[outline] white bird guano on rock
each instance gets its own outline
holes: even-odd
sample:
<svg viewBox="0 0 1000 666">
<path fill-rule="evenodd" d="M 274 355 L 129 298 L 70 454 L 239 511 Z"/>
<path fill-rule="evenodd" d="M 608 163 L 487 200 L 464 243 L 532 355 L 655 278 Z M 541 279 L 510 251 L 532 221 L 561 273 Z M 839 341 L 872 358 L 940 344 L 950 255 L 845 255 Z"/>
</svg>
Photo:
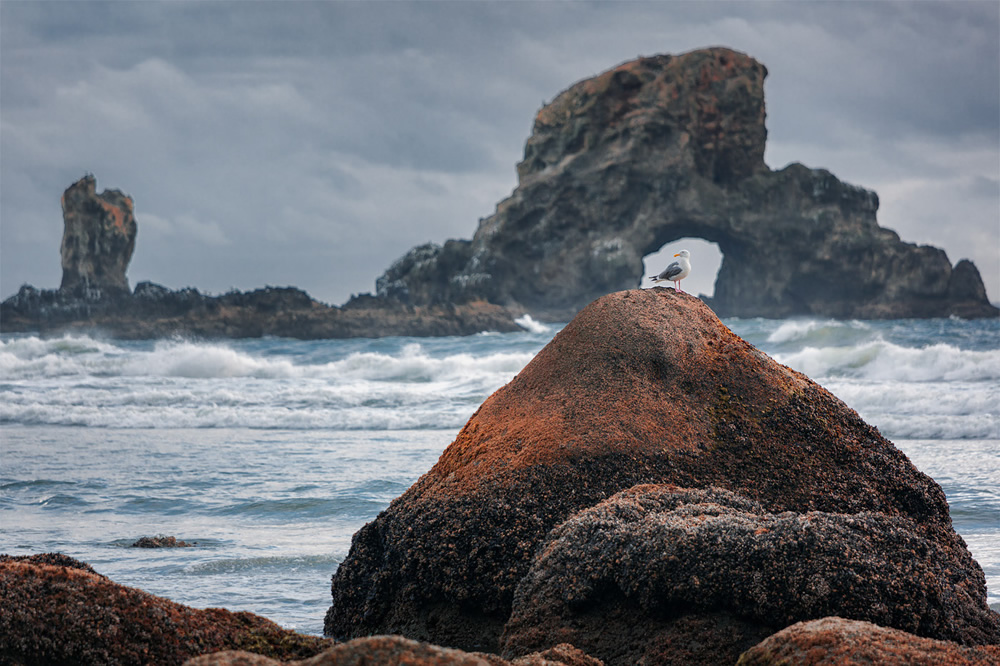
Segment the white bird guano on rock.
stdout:
<svg viewBox="0 0 1000 666">
<path fill-rule="evenodd" d="M 674 255 L 678 260 L 671 263 L 661 272 L 655 276 L 650 276 L 654 283 L 669 281 L 673 281 L 676 290 L 683 293 L 679 285 L 680 281 L 691 273 L 690 252 L 685 249 Z"/>
</svg>

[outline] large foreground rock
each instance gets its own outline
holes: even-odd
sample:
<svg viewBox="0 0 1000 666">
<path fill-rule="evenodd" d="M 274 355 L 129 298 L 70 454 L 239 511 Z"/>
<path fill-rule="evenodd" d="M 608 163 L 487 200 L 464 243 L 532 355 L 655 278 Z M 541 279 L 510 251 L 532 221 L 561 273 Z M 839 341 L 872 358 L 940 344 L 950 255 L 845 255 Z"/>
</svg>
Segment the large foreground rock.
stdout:
<svg viewBox="0 0 1000 666">
<path fill-rule="evenodd" d="M 299 659 L 313 655 L 332 645 L 332 641 L 289 631 L 264 618 L 247 612 L 234 613 L 220 608 L 197 610 L 114 582 L 96 573 L 87 565 L 57 553 L 31 556 L 0 556 L 0 664 L 84 665 L 139 664 L 177 665 L 199 654 L 229 649 L 244 650 L 279 659 Z"/>
<path fill-rule="evenodd" d="M 907 243 L 877 223 L 878 197 L 874 192 L 839 181 L 830 171 L 793 164 L 774 172 L 764 163 L 765 141 L 764 65 L 746 55 L 722 47 L 673 56 L 662 55 L 634 60 L 571 86 L 539 111 L 518 168 L 519 186 L 477 228 L 472 239 L 418 246 L 390 267 L 376 282 L 379 297 L 417 304 L 483 299 L 551 320 L 566 321 L 591 300 L 610 292 L 637 287 L 643 278 L 643 257 L 676 240 L 692 236 L 717 243 L 723 255 L 711 305 L 720 316 L 777 317 L 804 315 L 845 318 L 996 317 L 1000 312 L 990 304 L 976 266 L 964 260 L 953 266 L 943 249 Z"/>
<path fill-rule="evenodd" d="M 1000 621 L 982 604 L 977 587 L 982 572 L 957 538 L 944 546 L 919 534 L 920 530 L 907 518 L 868 512 L 853 514 L 818 512 L 767 514 L 760 505 L 723 490 L 685 490 L 670 486 L 637 486 L 577 514 L 550 533 L 517 591 L 501 645 L 506 656 L 523 654 L 558 641 L 567 641 L 614 664 L 733 664 L 745 649 L 798 620 L 838 614 L 925 636 L 961 642 L 988 643 L 999 637 Z"/>
<path fill-rule="evenodd" d="M 881 666 L 994 666 L 1000 663 L 1000 646 L 964 647 L 951 642 L 922 638 L 897 630 L 880 627 L 870 623 L 832 617 L 793 625 L 770 637 L 746 652 L 738 662 L 738 666 L 784 666 L 790 664 L 801 666 L 842 666 L 877 664 Z"/>
<path fill-rule="evenodd" d="M 354 536 L 350 553 L 334 576 L 325 632 L 340 639 L 388 632 L 468 650 L 499 651 L 501 633 L 515 609 L 515 592 L 548 551 L 553 528 L 573 515 L 638 484 L 670 484 L 689 489 L 722 488 L 751 503 L 725 520 L 755 526 L 734 541 L 718 543 L 710 558 L 719 563 L 735 561 L 728 549 L 745 542 L 762 552 L 788 555 L 765 535 L 771 530 L 790 533 L 813 520 L 828 533 L 834 552 L 886 543 L 895 535 L 914 545 L 878 575 L 934 571 L 933 581 L 900 583 L 905 590 L 925 590 L 923 600 L 903 609 L 889 588 L 865 577 L 875 570 L 858 569 L 855 596 L 835 607 L 849 614 L 865 605 L 861 587 L 874 585 L 890 607 L 876 619 L 967 643 L 1000 642 L 1000 624 L 987 607 L 984 576 L 953 529 L 942 489 L 846 405 L 804 376 L 774 362 L 727 329 L 703 302 L 663 288 L 612 293 L 587 306 L 508 384 L 487 399 L 428 473 Z M 746 645 L 762 639 L 761 633 L 732 633 L 733 621 L 706 625 L 701 618 L 718 611 L 761 632 L 780 629 L 779 624 L 824 616 L 832 608 L 823 588 L 842 589 L 817 570 L 799 574 L 817 589 L 797 606 L 788 602 L 797 590 L 777 588 L 765 602 L 751 596 L 649 607 L 649 615 L 666 614 L 680 630 L 711 645 Z M 620 600 L 613 588 L 604 588 L 587 602 L 598 626 L 605 610 L 601 594 Z M 860 514 L 858 542 L 846 538 L 850 514 Z M 680 578 L 669 584 L 671 594 L 686 595 Z M 662 544 L 635 545 L 652 558 Z M 749 574 L 735 570 L 718 574 L 735 579 Z M 507 641 L 513 650 L 516 625 L 511 625 Z M 857 568 L 849 557 L 842 565 L 846 573 Z M 788 511 L 805 517 L 768 518 Z M 608 652 L 587 651 L 608 661 Z M 816 551 L 813 566 L 826 561 Z"/>
</svg>

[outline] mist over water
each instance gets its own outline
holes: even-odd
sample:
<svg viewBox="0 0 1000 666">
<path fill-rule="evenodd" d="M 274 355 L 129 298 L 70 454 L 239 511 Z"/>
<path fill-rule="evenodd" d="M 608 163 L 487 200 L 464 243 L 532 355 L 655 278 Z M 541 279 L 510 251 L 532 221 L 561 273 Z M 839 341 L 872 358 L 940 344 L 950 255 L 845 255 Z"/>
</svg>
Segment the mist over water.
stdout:
<svg viewBox="0 0 1000 666">
<path fill-rule="evenodd" d="M 83 560 L 114 580 L 196 607 L 219 606 L 258 613 L 300 631 L 319 634 L 329 601 L 329 578 L 348 551 L 352 534 L 427 471 L 482 401 L 518 373 L 560 328 L 525 320 L 523 333 L 478 335 L 461 338 L 401 338 L 306 341 L 275 339 L 219 341 L 166 340 L 126 342 L 79 336 L 52 338 L 9 334 L 0 338 L 0 552 L 19 554 L 58 551 Z M 991 603 L 1000 601 L 1000 331 L 1000 322 L 947 320 L 873 322 L 726 319 L 730 328 L 779 362 L 805 373 L 859 412 L 945 489 L 956 527 L 987 574 Z M 128 548 L 137 538 L 165 533 L 198 544 L 192 548 L 147 550 Z"/>
</svg>

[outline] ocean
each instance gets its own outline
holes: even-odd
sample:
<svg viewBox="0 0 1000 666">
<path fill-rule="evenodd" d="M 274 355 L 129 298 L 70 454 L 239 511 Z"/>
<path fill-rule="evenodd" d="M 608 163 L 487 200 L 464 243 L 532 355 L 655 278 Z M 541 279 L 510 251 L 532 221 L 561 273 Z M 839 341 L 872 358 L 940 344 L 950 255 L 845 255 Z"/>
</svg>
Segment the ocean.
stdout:
<svg viewBox="0 0 1000 666">
<path fill-rule="evenodd" d="M 255 612 L 299 632 L 321 635 L 331 576 L 348 551 L 352 535 L 430 468 L 482 401 L 517 374 L 560 328 L 525 319 L 526 332 L 445 338 L 399 338 L 303 341 L 286 339 L 117 341 L 95 337 L 0 336 L 0 554 L 60 552 L 84 561 L 113 580 L 197 608 L 216 607 Z M 778 361 L 805 373 L 859 412 L 945 490 L 955 526 L 986 573 L 990 604 L 1000 609 L 1000 321 L 961 319 L 870 321 L 726 319 L 729 328 Z M 169 535 L 196 545 L 189 548 L 130 548 L 141 536 Z"/>
</svg>

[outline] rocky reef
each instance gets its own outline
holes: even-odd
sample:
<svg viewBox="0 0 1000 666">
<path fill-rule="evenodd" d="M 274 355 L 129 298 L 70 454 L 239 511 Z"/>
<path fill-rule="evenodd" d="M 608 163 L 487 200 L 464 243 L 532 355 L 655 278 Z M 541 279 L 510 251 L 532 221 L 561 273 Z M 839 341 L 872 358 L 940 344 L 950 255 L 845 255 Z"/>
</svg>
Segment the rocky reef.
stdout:
<svg viewBox="0 0 1000 666">
<path fill-rule="evenodd" d="M 764 91 L 765 67 L 751 57 L 722 47 L 673 56 L 663 55 L 628 62 L 567 89 L 539 111 L 517 170 L 519 182 L 511 196 L 498 204 L 495 213 L 481 221 L 472 239 L 415 247 L 377 279 L 377 296 L 413 304 L 486 300 L 547 320 L 566 321 L 592 300 L 610 292 L 637 287 L 643 278 L 643 257 L 682 237 L 698 237 L 718 244 L 723 256 L 710 305 L 719 316 L 774 317 L 805 315 L 841 318 L 996 317 L 1000 312 L 989 303 L 978 269 L 965 259 L 953 267 L 943 249 L 906 243 L 876 222 L 879 200 L 875 192 L 842 182 L 828 171 L 794 164 L 773 172 L 763 161 L 766 137 Z"/>
<path fill-rule="evenodd" d="M 942 489 L 845 404 L 801 374 L 776 363 L 731 332 L 701 300 L 663 288 L 610 293 L 584 308 L 514 379 L 484 402 L 432 469 L 354 537 L 350 552 L 334 576 L 325 632 L 339 640 L 389 632 L 460 649 L 496 652 L 508 659 L 567 642 L 608 664 L 734 664 L 742 652 L 791 624 L 835 615 L 924 637 L 968 646 L 1000 644 L 1000 616 L 987 607 L 984 574 L 954 530 Z"/>
<path fill-rule="evenodd" d="M 316 301 L 303 291 L 292 287 L 268 287 L 248 292 L 233 291 L 219 296 L 204 295 L 194 288 L 171 290 L 151 282 L 140 282 L 132 293 L 112 293 L 91 289 L 85 291 L 39 290 L 27 285 L 0 305 L 0 329 L 4 332 L 39 332 L 43 334 L 74 332 L 97 332 L 121 339 L 145 339 L 175 336 L 194 336 L 208 338 L 244 338 L 275 336 L 303 339 L 324 339 L 357 337 L 470 335 L 483 331 L 521 331 L 511 313 L 502 307 L 484 302 L 416 306 L 399 303 L 375 303 L 374 299 L 356 298 L 341 307 L 330 306 Z"/>
<path fill-rule="evenodd" d="M 96 194 L 96 179 L 90 174 L 70 186 L 62 196 L 64 234 L 61 246 L 63 277 L 59 290 L 41 290 L 27 284 L 0 305 L 0 332 L 39 332 L 47 335 L 68 332 L 95 332 L 123 339 L 146 339 L 179 335 L 218 338 L 239 338 L 273 336 L 313 339 L 406 335 L 419 336 L 469 335 L 484 331 L 521 331 L 509 310 L 483 301 L 418 305 L 383 301 L 368 295 L 356 296 L 340 308 L 318 302 L 302 290 L 291 287 L 268 287 L 248 292 L 235 291 L 219 296 L 204 295 L 192 287 L 174 290 L 144 280 L 131 291 L 125 274 L 134 249 L 137 230 L 133 200 L 116 189 Z"/>
</svg>

